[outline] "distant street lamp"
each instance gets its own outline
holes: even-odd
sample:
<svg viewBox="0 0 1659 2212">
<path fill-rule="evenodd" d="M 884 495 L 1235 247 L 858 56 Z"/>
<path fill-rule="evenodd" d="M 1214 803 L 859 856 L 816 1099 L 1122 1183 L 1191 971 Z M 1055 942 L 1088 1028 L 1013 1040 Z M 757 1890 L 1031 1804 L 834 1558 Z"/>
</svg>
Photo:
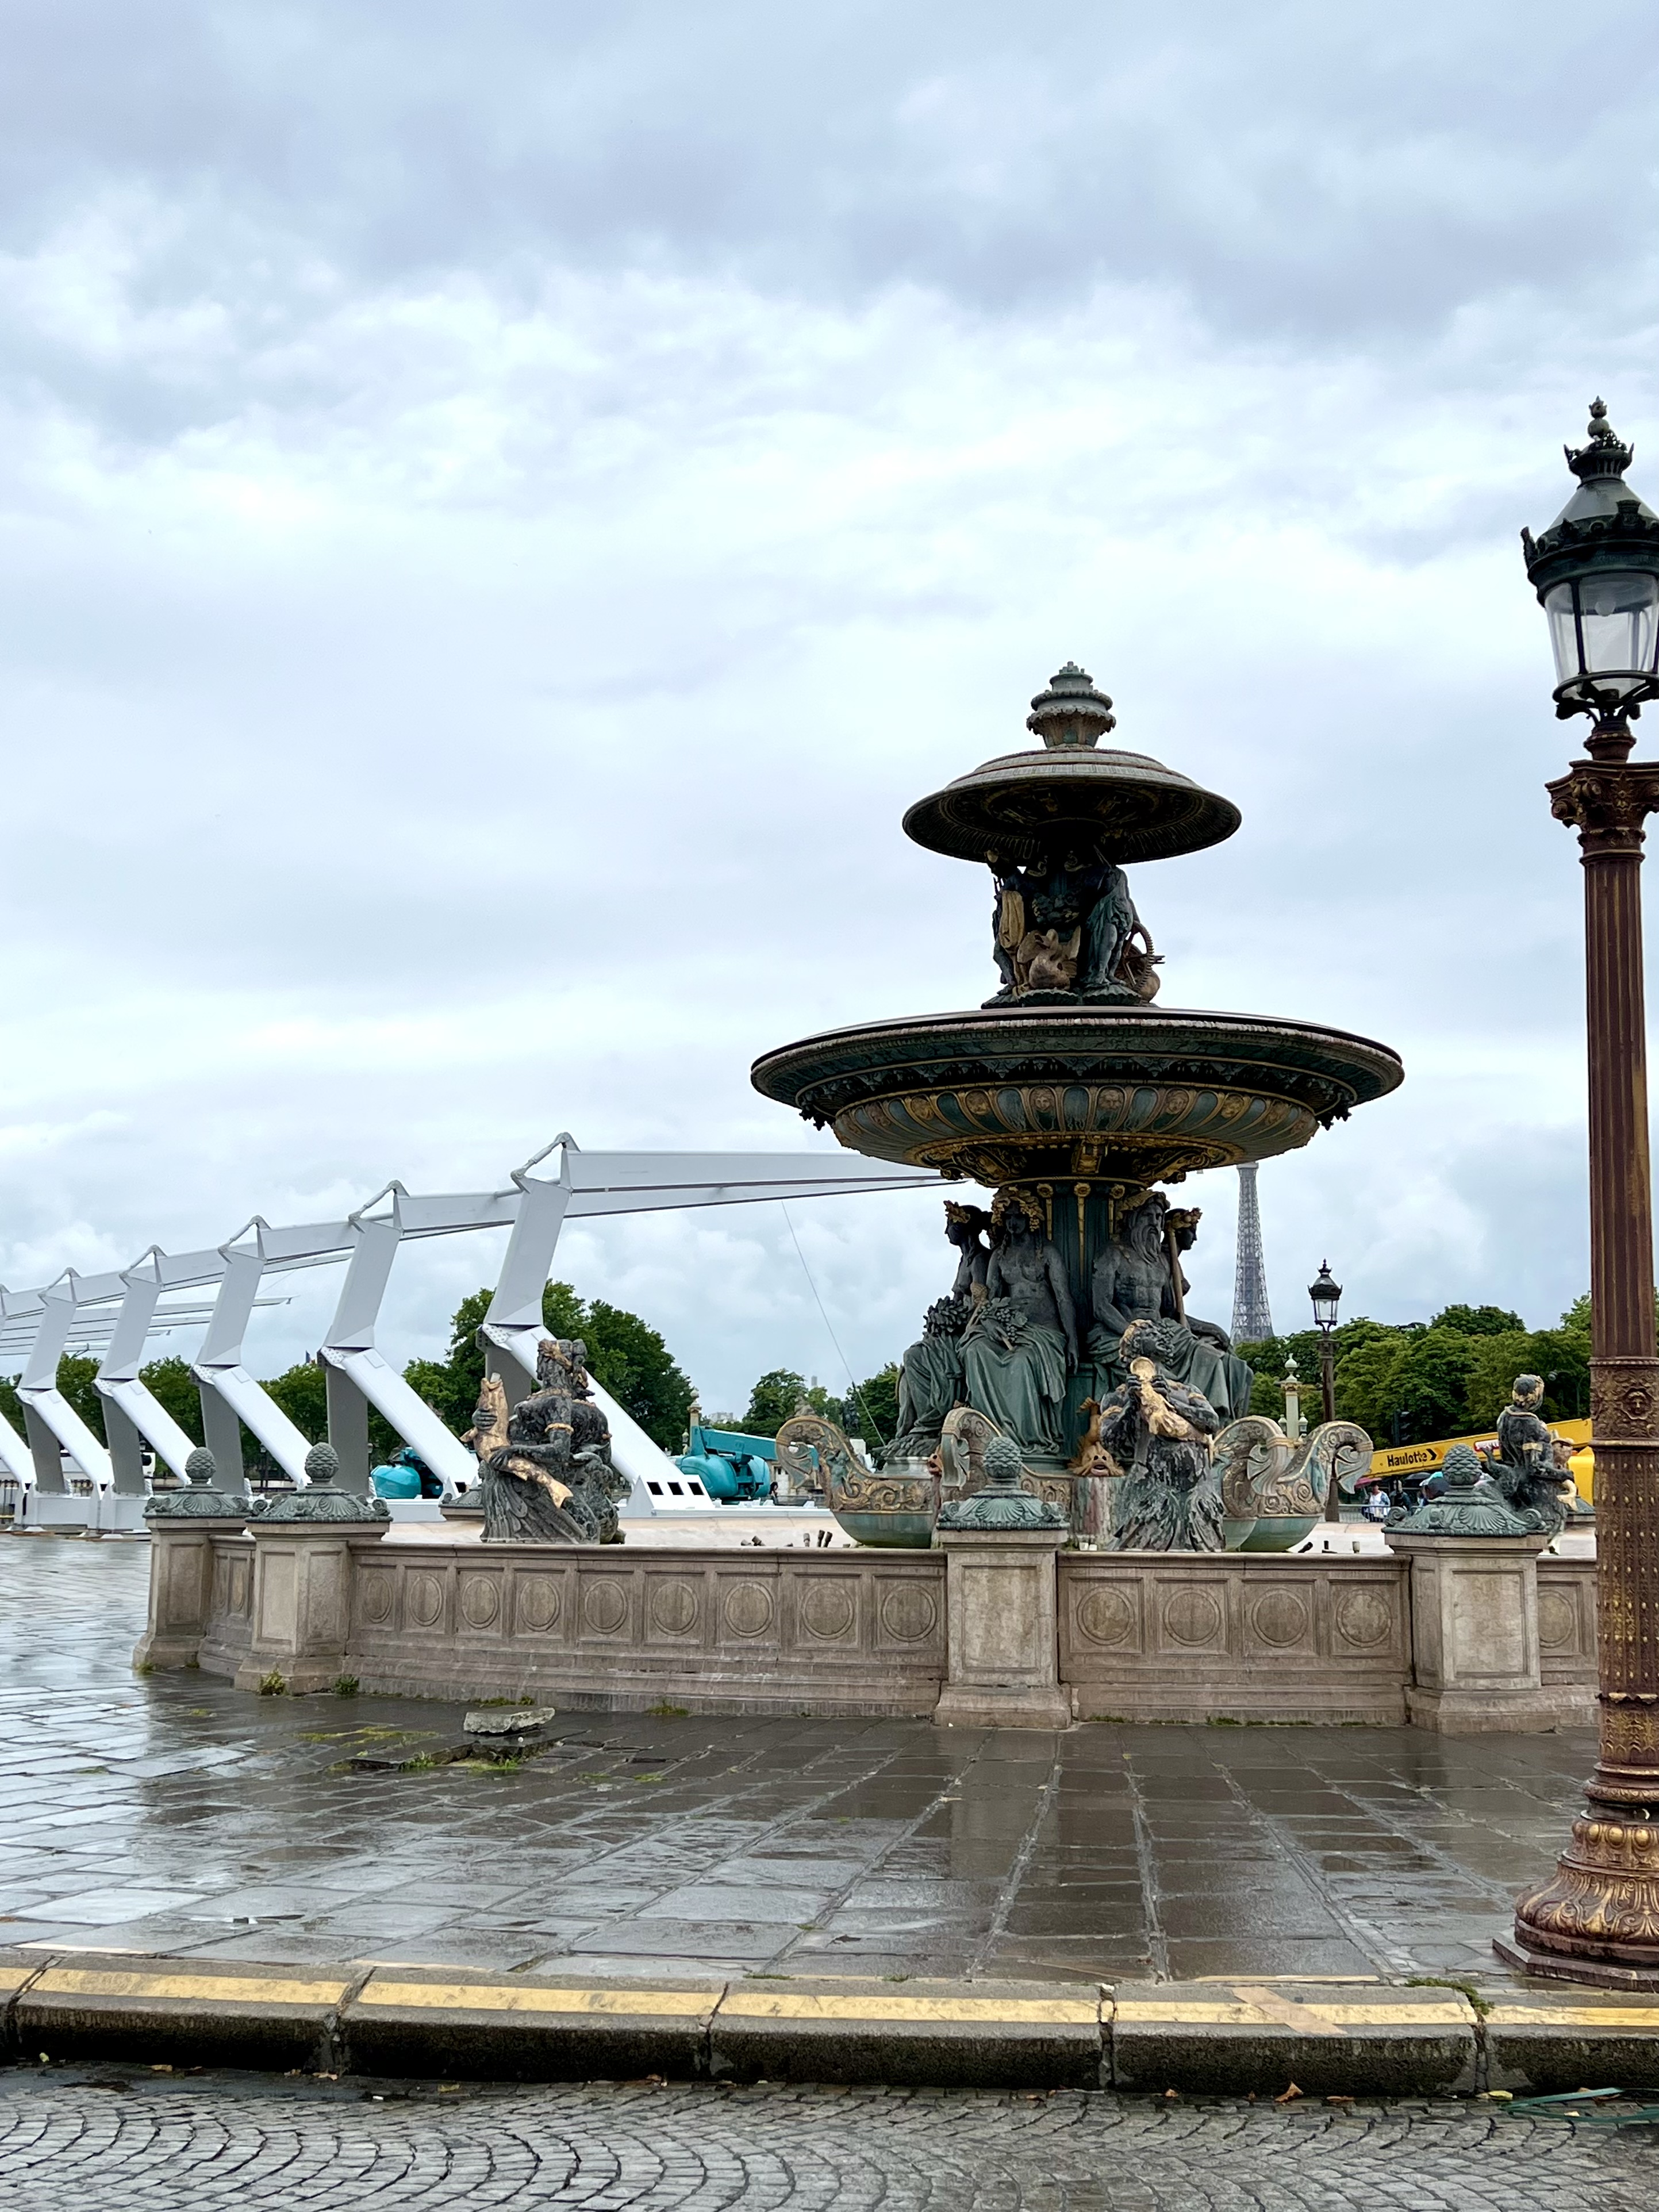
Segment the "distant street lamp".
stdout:
<svg viewBox="0 0 1659 2212">
<path fill-rule="evenodd" d="M 1320 1332 L 1320 1362 L 1323 1419 L 1327 1424 L 1335 1420 L 1334 1336 L 1342 1289 L 1331 1275 L 1328 1261 L 1322 1261 L 1321 1270 L 1309 1290 L 1316 1327 Z M 1340 1521 L 1340 1504 L 1338 1484 L 1334 1473 L 1328 1485 L 1324 1516 L 1329 1522 Z"/>
<path fill-rule="evenodd" d="M 1599 1755 L 1583 1814 L 1551 1880 L 1517 1901 L 1514 1939 L 1498 1942 L 1500 1956 L 1539 1975 L 1620 1988 L 1659 1990 L 1659 1360 L 1656 1346 L 1640 884 L 1645 817 L 1659 810 L 1659 763 L 1632 762 L 1632 721 L 1659 692 L 1659 519 L 1623 483 L 1633 451 L 1616 439 L 1601 400 L 1592 403 L 1588 444 L 1566 454 L 1578 486 L 1562 514 L 1536 541 L 1522 532 L 1528 574 L 1548 617 L 1557 665 L 1557 716 L 1590 715 L 1586 755 L 1547 787 L 1554 817 L 1578 830 L 1584 867 L 1592 1328 L 1591 1402 L 1598 1547 Z"/>
</svg>

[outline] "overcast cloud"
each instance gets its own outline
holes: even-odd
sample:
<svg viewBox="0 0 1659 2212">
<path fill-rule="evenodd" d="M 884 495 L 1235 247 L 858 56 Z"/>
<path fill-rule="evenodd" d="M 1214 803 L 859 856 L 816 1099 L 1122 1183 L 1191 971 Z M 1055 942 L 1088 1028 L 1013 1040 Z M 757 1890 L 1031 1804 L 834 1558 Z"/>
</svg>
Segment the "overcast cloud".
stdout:
<svg viewBox="0 0 1659 2212">
<path fill-rule="evenodd" d="M 1179 5 L 753 4 L 9 0 L 0 79 L 0 708 L 9 736 L 0 1024 L 0 1273 L 11 1286 L 225 1237 L 252 1213 L 303 1219 L 356 1206 L 394 1175 L 415 1189 L 488 1188 L 562 1127 L 591 1147 L 823 1145 L 747 1084 L 756 1053 L 826 1024 L 978 1002 L 992 988 L 983 875 L 909 846 L 897 822 L 911 799 L 1023 738 L 1027 697 L 1071 656 L 1116 697 L 1121 737 L 1232 796 L 1245 823 L 1220 851 L 1138 870 L 1133 890 L 1165 956 L 1166 1002 L 1304 1016 L 1381 1037 L 1405 1056 L 1407 1089 L 1262 1176 L 1274 1312 L 1299 1326 L 1310 1273 L 1328 1255 L 1355 1311 L 1401 1319 L 1469 1297 L 1550 1321 L 1585 1284 L 1579 869 L 1540 790 L 1569 755 L 1516 533 L 1557 512 L 1592 392 L 1639 449 L 1632 482 L 1659 500 L 1654 11 L 1648 4 Z M 559 1271 L 655 1320 L 712 1406 L 737 1406 L 765 1366 L 845 1379 L 781 1216 L 771 1208 L 620 1223 L 567 1237 Z M 900 1350 L 947 1279 L 933 1197 L 800 1204 L 793 1222 L 839 1339 L 860 1376 Z M 428 1351 L 496 1255 L 475 1239 L 404 1255 L 381 1340 L 390 1357 Z M 1234 1177 L 1199 1178 L 1198 1310 L 1228 1317 Z M 327 1277 L 262 1321 L 252 1362 L 267 1373 L 319 1339 Z"/>
</svg>

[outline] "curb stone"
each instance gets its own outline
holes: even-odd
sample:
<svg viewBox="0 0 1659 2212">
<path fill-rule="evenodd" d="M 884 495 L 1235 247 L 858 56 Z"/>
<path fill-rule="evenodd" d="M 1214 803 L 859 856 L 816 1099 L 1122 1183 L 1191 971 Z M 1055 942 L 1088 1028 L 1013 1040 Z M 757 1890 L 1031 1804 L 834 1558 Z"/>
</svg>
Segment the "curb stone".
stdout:
<svg viewBox="0 0 1659 2212">
<path fill-rule="evenodd" d="M 964 1984 L 923 1978 L 895 1984 L 850 1978 L 841 1982 L 730 1986 L 713 2018 L 708 2069 L 718 2077 L 835 2083 L 1036 2089 L 1102 2087 L 1106 2082 L 1109 2001 L 1098 1989 L 1025 1983 Z"/>
<path fill-rule="evenodd" d="M 1169 2089 L 1233 2096 L 1277 2093 L 1292 2081 L 1306 2094 L 1458 2096 L 1474 2094 L 1480 2085 L 1478 2017 L 1465 1995 L 1445 1989 L 1397 1989 L 1384 1984 L 1239 1981 L 1217 1985 L 1119 1984 L 1110 2004 L 1113 2086 L 1156 2093 Z"/>
<path fill-rule="evenodd" d="M 1659 2085 L 1659 2000 L 1521 1982 L 1494 1986 L 1479 2014 L 1462 1990 L 1345 1979 L 1231 1978 L 1195 1984 L 883 1981 L 845 1978 L 729 1979 L 692 1975 L 607 1979 L 550 1965 L 535 1974 L 358 1961 L 307 1967 L 78 1951 L 0 1950 L 0 2055 L 11 2063 L 89 2058 L 421 2077 L 574 2081 L 660 2076 L 1018 2089 L 1110 2087 L 1133 2093 L 1277 2096 L 1293 2082 L 1307 2095 L 1467 2096 L 1488 2088 L 1519 2094 L 1615 2085 L 1632 2090 Z"/>
<path fill-rule="evenodd" d="M 728 1986 L 724 1979 L 654 1978 L 634 1985 L 577 1973 L 505 1976 L 439 1968 L 385 1966 L 369 1973 L 342 2025 L 342 2071 L 533 2080 L 706 2075 L 710 2024 Z"/>
</svg>

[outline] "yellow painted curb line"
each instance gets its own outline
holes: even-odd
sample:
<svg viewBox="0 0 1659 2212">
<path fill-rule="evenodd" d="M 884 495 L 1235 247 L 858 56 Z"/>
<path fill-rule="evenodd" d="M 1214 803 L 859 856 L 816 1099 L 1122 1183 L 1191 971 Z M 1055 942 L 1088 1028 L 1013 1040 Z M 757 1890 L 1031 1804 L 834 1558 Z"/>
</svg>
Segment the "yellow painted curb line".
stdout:
<svg viewBox="0 0 1659 2212">
<path fill-rule="evenodd" d="M 1474 2015 L 1465 2003 L 1455 1999 L 1423 2003 L 1341 2002 L 1300 2003 L 1266 1990 L 1253 1990 L 1231 2000 L 1119 2000 L 1109 2008 L 1108 2016 L 1121 2025 L 1286 2026 L 1301 2033 L 1346 2034 L 1353 2027 L 1383 2027 L 1437 2028 L 1471 2026 Z"/>
<path fill-rule="evenodd" d="M 720 1998 L 720 1991 L 673 1992 L 634 1990 L 568 1990 L 516 1984 L 410 1984 L 371 1980 L 356 2001 L 358 2007 L 635 2016 L 644 2015 L 695 2017 L 713 2011 Z"/>
<path fill-rule="evenodd" d="M 37 1976 L 28 1994 L 164 1998 L 200 2002 L 231 2002 L 333 2006 L 342 2002 L 351 1984 L 347 1979 L 320 1981 L 48 1968 Z"/>
<path fill-rule="evenodd" d="M 1546 2025 L 1589 2027 L 1639 2028 L 1659 2034 L 1659 2005 L 1613 2004 L 1595 2007 L 1570 2003 L 1555 2005 L 1494 2002 L 1486 2016 L 1486 2025 L 1504 2027 Z"/>
<path fill-rule="evenodd" d="M 1099 2001 L 813 1996 L 804 1992 L 744 1991 L 726 1996 L 717 2017 L 810 2021 L 949 2023 L 1098 2025 L 1103 2010 Z"/>
</svg>

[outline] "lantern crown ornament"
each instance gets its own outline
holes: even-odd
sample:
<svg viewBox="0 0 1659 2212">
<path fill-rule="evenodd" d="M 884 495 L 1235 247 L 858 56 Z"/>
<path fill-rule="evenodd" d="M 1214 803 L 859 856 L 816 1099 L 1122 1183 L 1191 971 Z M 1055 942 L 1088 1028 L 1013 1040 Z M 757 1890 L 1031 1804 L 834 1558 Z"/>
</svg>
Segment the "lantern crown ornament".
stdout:
<svg viewBox="0 0 1659 2212">
<path fill-rule="evenodd" d="M 1659 696 L 1659 518 L 1625 483 L 1635 447 L 1621 441 L 1608 421 L 1606 404 L 1599 398 L 1591 404 L 1586 444 L 1563 449 L 1578 486 L 1556 520 L 1535 540 L 1528 530 L 1521 532 L 1528 574 L 1548 617 L 1558 678 L 1554 696 L 1559 718 L 1590 714 L 1603 739 L 1625 732 L 1644 702 Z"/>
<path fill-rule="evenodd" d="M 1598 397 L 1590 403 L 1586 445 L 1577 449 L 1565 445 L 1563 449 L 1570 471 L 1583 483 L 1603 477 L 1621 477 L 1634 458 L 1634 447 L 1621 442 L 1608 420 L 1607 404 Z"/>
</svg>

